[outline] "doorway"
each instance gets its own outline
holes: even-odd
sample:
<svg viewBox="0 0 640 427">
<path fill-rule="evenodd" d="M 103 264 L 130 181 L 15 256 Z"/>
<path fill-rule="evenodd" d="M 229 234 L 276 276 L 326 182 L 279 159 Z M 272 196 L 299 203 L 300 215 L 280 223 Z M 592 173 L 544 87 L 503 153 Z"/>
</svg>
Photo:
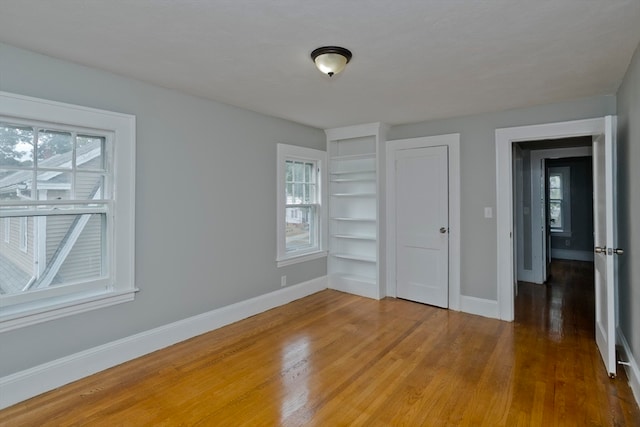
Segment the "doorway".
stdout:
<svg viewBox="0 0 640 427">
<path fill-rule="evenodd" d="M 616 376 L 615 345 L 615 329 L 617 321 L 617 290 L 615 270 L 617 261 L 613 255 L 622 254 L 622 250 L 617 248 L 617 232 L 615 224 L 615 166 L 615 138 L 616 120 L 615 116 L 607 116 L 602 118 L 500 129 L 496 129 L 496 161 L 497 235 L 498 302 L 501 319 L 512 321 L 514 317 L 514 296 L 517 279 L 515 265 L 515 253 L 513 219 L 513 144 L 519 141 L 570 138 L 578 136 L 591 136 L 594 159 L 593 180 L 594 184 L 593 201 L 594 206 L 595 298 L 596 303 L 595 330 L 596 341 L 609 376 Z"/>
<path fill-rule="evenodd" d="M 593 261 L 592 173 L 591 166 L 592 137 L 584 136 L 553 140 L 523 141 L 514 143 L 514 175 L 513 179 L 514 199 L 514 219 L 516 281 L 544 284 L 549 276 L 549 268 L 552 259 Z"/>
</svg>

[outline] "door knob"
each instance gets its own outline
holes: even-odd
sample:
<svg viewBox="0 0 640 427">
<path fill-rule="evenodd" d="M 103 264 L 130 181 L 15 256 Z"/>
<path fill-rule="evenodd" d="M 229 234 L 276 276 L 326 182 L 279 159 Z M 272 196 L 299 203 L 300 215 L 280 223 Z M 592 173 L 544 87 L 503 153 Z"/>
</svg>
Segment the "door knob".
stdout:
<svg viewBox="0 0 640 427">
<path fill-rule="evenodd" d="M 606 249 L 606 247 L 597 247 L 597 245 L 594 249 L 594 252 L 597 253 L 605 253 Z"/>
<path fill-rule="evenodd" d="M 624 251 L 622 249 L 618 248 L 616 249 L 614 249 L 613 252 L 614 253 L 617 255 L 623 255 L 624 253 Z"/>
<path fill-rule="evenodd" d="M 447 232 L 449 230 L 445 227 L 441 227 L 439 231 L 443 234 Z"/>
</svg>

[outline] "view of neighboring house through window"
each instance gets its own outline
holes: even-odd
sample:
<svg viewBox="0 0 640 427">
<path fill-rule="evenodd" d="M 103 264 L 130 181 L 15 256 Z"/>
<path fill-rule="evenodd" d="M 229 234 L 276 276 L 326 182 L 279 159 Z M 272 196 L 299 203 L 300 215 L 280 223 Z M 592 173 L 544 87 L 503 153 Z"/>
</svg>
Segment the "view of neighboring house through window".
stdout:
<svg viewBox="0 0 640 427">
<path fill-rule="evenodd" d="M 320 151 L 307 148 L 278 144 L 278 165 L 279 187 L 278 201 L 279 205 L 278 235 L 279 239 L 278 252 L 278 261 L 290 260 L 306 255 L 322 253 L 323 249 L 321 230 L 325 215 L 323 213 L 321 176 L 325 161 L 325 153 Z"/>
<path fill-rule="evenodd" d="M 549 201 L 548 205 L 549 209 L 549 225 L 552 232 L 562 232 L 567 233 L 571 231 L 570 222 L 570 167 L 557 167 L 555 168 L 549 168 Z"/>
<path fill-rule="evenodd" d="M 0 201 L 5 219 L 16 218 L 19 225 L 17 249 L 11 243 L 0 246 L 0 271 L 7 272 L 0 277 L 0 293 L 5 294 L 21 293 L 102 278 L 106 273 L 104 236 L 106 231 L 109 193 L 108 140 L 105 135 L 80 133 L 74 130 L 62 130 L 31 126 L 21 123 L 0 122 Z"/>
<path fill-rule="evenodd" d="M 0 218 L 4 223 L 4 239 L 0 240 L 0 331 L 6 330 L 131 300 L 134 294 L 134 200 L 135 120 L 132 116 L 0 92 Z"/>
</svg>

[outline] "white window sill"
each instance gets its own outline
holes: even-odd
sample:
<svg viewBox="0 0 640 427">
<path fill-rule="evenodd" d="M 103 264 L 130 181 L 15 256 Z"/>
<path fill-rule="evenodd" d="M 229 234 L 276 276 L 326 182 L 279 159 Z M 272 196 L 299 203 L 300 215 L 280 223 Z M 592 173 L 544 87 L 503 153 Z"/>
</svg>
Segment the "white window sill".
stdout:
<svg viewBox="0 0 640 427">
<path fill-rule="evenodd" d="M 308 253 L 277 259 L 277 266 L 278 268 L 294 264 L 308 261 L 325 257 L 328 255 L 328 251 L 315 251 L 317 252 Z"/>
<path fill-rule="evenodd" d="M 71 315 L 126 302 L 133 300 L 137 289 L 123 291 L 107 291 L 68 295 L 60 297 L 7 307 L 0 307 L 0 333 L 11 330 L 43 322 L 57 319 Z"/>
</svg>

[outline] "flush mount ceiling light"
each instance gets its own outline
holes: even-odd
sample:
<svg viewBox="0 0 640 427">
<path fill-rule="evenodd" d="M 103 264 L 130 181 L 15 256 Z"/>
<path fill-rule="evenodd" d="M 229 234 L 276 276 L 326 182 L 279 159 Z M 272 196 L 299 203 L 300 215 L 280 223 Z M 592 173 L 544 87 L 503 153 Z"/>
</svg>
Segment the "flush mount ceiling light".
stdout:
<svg viewBox="0 0 640 427">
<path fill-rule="evenodd" d="M 326 74 L 330 77 L 342 71 L 345 67 L 352 57 L 352 53 L 347 49 L 335 46 L 326 46 L 315 49 L 311 53 L 311 57 L 317 67 L 321 72 Z"/>
</svg>

